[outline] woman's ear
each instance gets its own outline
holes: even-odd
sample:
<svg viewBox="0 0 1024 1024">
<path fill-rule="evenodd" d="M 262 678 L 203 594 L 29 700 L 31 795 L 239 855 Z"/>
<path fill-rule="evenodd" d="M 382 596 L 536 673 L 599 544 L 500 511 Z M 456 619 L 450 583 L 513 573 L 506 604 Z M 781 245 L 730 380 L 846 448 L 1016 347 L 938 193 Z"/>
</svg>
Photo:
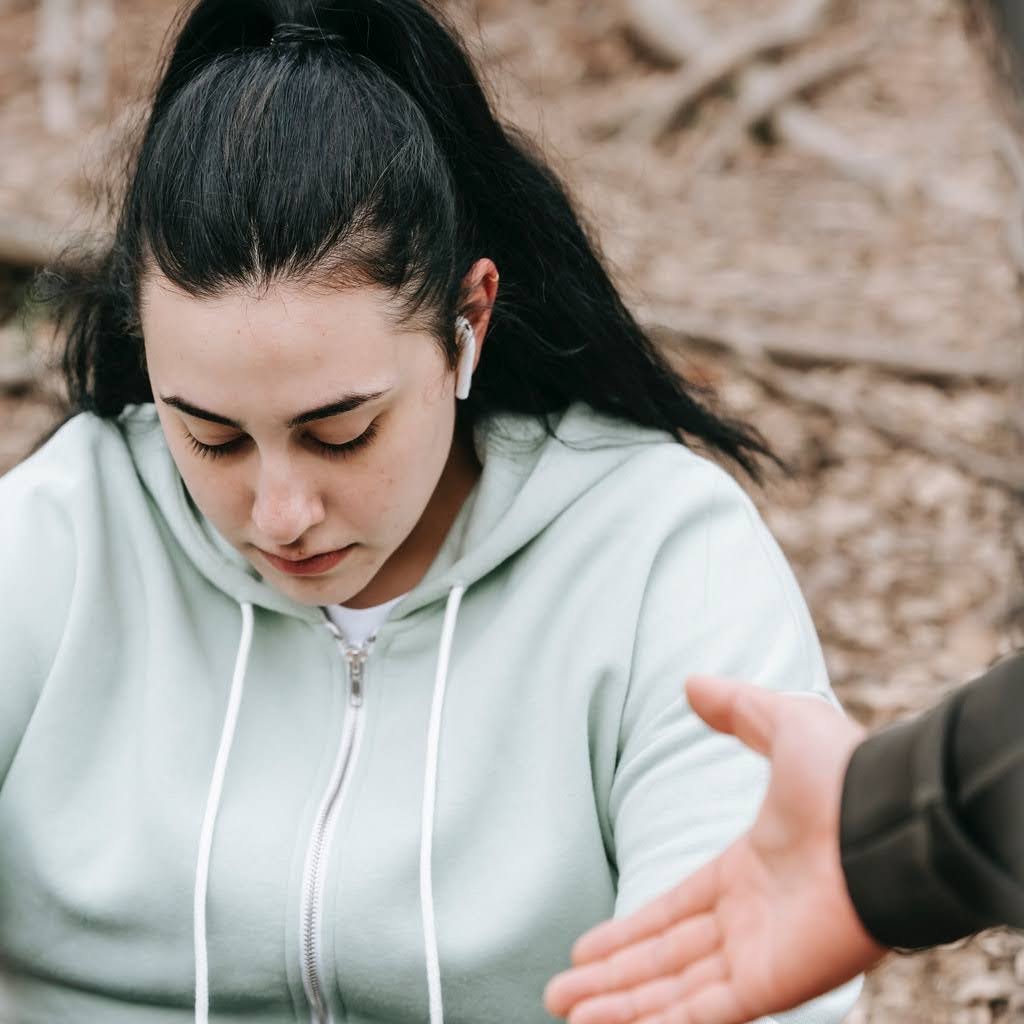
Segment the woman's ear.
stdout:
<svg viewBox="0 0 1024 1024">
<path fill-rule="evenodd" d="M 472 369 L 476 370 L 486 335 L 498 289 L 499 275 L 496 265 L 488 258 L 481 258 L 473 264 L 463 281 L 464 304 L 467 309 L 466 318 L 472 328 L 475 339 L 475 351 Z"/>
</svg>

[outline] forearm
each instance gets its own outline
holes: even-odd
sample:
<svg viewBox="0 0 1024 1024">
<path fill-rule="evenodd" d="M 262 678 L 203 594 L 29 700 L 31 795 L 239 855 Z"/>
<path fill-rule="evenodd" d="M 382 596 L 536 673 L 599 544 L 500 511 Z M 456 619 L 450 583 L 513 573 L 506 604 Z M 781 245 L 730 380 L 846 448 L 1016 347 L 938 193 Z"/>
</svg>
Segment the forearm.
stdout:
<svg viewBox="0 0 1024 1024">
<path fill-rule="evenodd" d="M 842 862 L 851 898 L 868 931 L 884 945 L 911 948 L 943 943 L 1002 922 L 1024 928 L 1024 655 L 1004 662 L 916 720 L 891 727 L 870 738 L 853 753 L 844 784 L 841 827 Z"/>
</svg>

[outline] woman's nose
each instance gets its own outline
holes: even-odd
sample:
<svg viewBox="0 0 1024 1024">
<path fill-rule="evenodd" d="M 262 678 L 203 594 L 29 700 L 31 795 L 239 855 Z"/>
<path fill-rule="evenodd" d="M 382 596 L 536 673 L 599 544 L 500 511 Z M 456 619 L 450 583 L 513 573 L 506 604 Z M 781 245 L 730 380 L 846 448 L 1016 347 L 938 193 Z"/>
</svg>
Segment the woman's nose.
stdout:
<svg viewBox="0 0 1024 1024">
<path fill-rule="evenodd" d="M 284 547 L 296 542 L 311 528 L 324 520 L 324 506 L 318 490 L 311 481 L 296 474 L 279 470 L 262 473 L 256 491 L 252 512 L 252 520 L 262 537 L 276 545 Z"/>
</svg>

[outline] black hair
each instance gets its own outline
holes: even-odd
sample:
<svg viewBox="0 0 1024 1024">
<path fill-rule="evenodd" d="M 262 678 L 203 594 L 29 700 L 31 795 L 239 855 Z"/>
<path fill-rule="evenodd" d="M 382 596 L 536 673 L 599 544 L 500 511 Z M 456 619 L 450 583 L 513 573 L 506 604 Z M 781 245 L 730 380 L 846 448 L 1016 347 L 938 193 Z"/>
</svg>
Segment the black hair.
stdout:
<svg viewBox="0 0 1024 1024">
<path fill-rule="evenodd" d="M 627 309 L 559 178 L 525 135 L 497 119 L 461 39 L 429 0 L 199 0 L 183 11 L 139 143 L 129 158 L 126 188 L 110 246 L 77 269 L 58 265 L 41 282 L 68 334 L 62 365 L 72 409 L 114 417 L 128 404 L 153 401 L 142 353 L 139 307 L 140 280 L 153 267 L 188 294 L 208 297 L 240 285 L 260 289 L 282 280 L 340 287 L 370 283 L 390 290 L 404 321 L 430 329 L 453 368 L 457 359 L 454 320 L 467 310 L 461 281 L 479 257 L 491 257 L 502 282 L 470 399 L 459 406 L 462 423 L 491 411 L 523 412 L 544 418 L 579 400 L 602 412 L 673 433 L 676 438 L 733 461 L 757 479 L 759 456 L 775 457 L 756 430 L 712 411 L 713 393 L 676 373 Z"/>
</svg>

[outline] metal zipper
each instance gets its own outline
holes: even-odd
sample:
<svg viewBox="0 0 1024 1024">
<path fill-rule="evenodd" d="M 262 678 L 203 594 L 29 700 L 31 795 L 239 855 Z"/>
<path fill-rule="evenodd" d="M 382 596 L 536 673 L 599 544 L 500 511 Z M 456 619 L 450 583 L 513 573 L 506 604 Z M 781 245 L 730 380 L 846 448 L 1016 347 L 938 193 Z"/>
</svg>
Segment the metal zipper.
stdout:
<svg viewBox="0 0 1024 1024">
<path fill-rule="evenodd" d="M 349 647 L 333 622 L 327 624 L 348 665 L 348 689 L 349 707 L 333 771 L 318 812 L 307 853 L 304 872 L 300 938 L 301 962 L 303 984 L 312 1012 L 311 1017 L 313 1024 L 331 1024 L 331 1016 L 324 996 L 320 965 L 320 926 L 323 904 L 323 873 L 328 845 L 358 751 L 362 728 L 362 711 L 366 665 L 373 642 L 372 637 L 361 647 Z"/>
</svg>

